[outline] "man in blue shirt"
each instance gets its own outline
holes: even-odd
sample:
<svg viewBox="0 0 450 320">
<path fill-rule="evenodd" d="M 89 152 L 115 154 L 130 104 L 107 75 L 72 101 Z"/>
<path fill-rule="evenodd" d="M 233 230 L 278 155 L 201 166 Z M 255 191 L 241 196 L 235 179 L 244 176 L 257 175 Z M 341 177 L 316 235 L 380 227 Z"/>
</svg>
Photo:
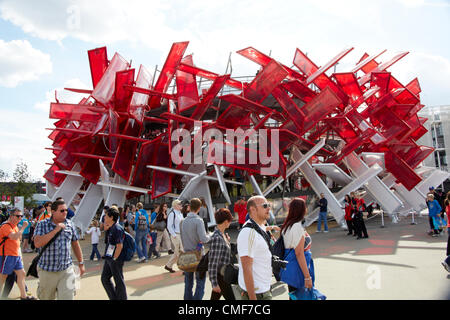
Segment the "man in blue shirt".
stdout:
<svg viewBox="0 0 450 320">
<path fill-rule="evenodd" d="M 147 243 L 147 235 L 149 231 L 149 218 L 147 212 L 143 209 L 143 205 L 140 201 L 136 206 L 137 210 L 135 220 L 135 231 L 136 233 L 135 237 L 136 247 L 138 255 L 139 261 L 137 262 L 147 262 L 148 258 L 147 246 L 146 241 Z"/>
<path fill-rule="evenodd" d="M 108 231 L 107 236 L 105 258 L 104 266 L 102 272 L 101 281 L 106 292 L 110 300 L 127 300 L 127 296 L 123 273 L 123 265 L 124 263 L 122 251 L 123 247 L 123 243 L 125 236 L 125 232 L 122 226 L 118 223 L 119 217 L 119 211 L 114 207 L 110 207 L 105 215 L 104 224 L 104 228 Z M 110 278 L 114 278 L 115 286 L 114 286 Z"/>
</svg>

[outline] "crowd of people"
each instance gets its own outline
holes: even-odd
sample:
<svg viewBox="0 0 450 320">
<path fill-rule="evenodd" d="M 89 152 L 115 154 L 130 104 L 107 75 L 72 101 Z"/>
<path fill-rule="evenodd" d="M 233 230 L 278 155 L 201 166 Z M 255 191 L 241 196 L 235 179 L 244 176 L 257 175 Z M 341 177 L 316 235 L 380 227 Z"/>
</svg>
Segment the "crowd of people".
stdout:
<svg viewBox="0 0 450 320">
<path fill-rule="evenodd" d="M 276 226 L 271 218 L 271 205 L 264 196 L 253 196 L 246 201 L 243 197 L 234 206 L 234 212 L 238 214 L 239 231 L 236 244 L 232 243 L 227 231 L 234 217 L 228 208 L 222 208 L 213 213 L 216 224 L 214 231 L 209 228 L 210 215 L 204 199 L 194 198 L 188 201 L 173 200 L 171 204 L 161 203 L 147 213 L 142 203 L 127 205 L 122 208 L 115 205 L 104 207 L 99 219 L 94 219 L 86 232 L 90 236 L 92 247 L 89 259 L 103 261 L 101 283 L 110 300 L 127 300 L 127 295 L 123 267 L 132 246 L 131 256 L 137 255 L 136 262 L 141 263 L 160 258 L 162 252 L 167 251 L 169 258 L 163 267 L 166 272 L 175 273 L 175 266 L 182 270 L 178 264 L 180 256 L 190 252 L 197 252 L 199 266 L 203 266 L 201 270 L 184 271 L 184 300 L 203 300 L 207 274 L 212 288 L 210 300 L 223 298 L 227 300 L 272 300 L 271 286 L 272 276 L 288 284 L 290 298 L 297 299 L 305 290 L 313 289 L 316 277 L 311 251 L 312 239 L 302 224 L 308 211 L 306 201 L 296 197 L 290 202 L 287 215 L 281 227 Z M 74 262 L 78 265 L 80 277 L 85 273 L 83 254 L 79 241 L 80 233 L 70 219 L 69 209 L 62 198 L 35 208 L 32 212 L 14 209 L 8 214 L 3 211 L 0 217 L 3 223 L 0 228 L 0 292 L 4 286 L 2 297 L 7 297 L 15 281 L 20 291 L 21 299 L 32 300 L 37 299 L 29 291 L 25 282 L 26 275 L 23 264 L 22 253 L 41 252 L 37 267 L 39 278 L 37 298 L 44 300 L 72 300 L 75 295 L 75 288 L 68 280 L 75 277 Z M 345 196 L 345 218 L 348 228 L 348 234 L 360 239 L 369 238 L 362 213 L 368 210 L 359 192 Z M 431 235 L 442 234 L 444 227 L 442 217 L 443 212 L 450 213 L 450 191 L 442 205 L 434 197 L 432 188 L 427 196 Z M 321 224 L 324 223 L 324 232 L 328 231 L 327 219 L 328 203 L 323 193 L 316 204 L 319 208 L 317 232 L 321 232 Z M 281 242 L 283 248 L 279 257 L 274 256 L 275 248 Z M 447 258 L 442 264 L 449 271 L 449 245 L 447 242 Z M 98 247 L 104 232 L 105 251 L 101 253 Z M 272 234 L 274 230 L 280 232 L 279 240 Z M 279 263 L 284 264 L 283 268 L 275 268 Z M 72 251 L 76 260 L 72 259 Z"/>
</svg>

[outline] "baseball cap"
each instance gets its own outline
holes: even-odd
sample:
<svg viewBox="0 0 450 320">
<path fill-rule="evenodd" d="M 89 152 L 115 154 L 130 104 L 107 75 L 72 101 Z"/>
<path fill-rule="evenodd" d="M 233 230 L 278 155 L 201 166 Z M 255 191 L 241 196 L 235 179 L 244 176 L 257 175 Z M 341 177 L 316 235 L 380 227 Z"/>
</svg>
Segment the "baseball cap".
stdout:
<svg viewBox="0 0 450 320">
<path fill-rule="evenodd" d="M 429 190 L 434 190 L 434 187 L 432 185 L 430 188 L 429 186 Z"/>
</svg>

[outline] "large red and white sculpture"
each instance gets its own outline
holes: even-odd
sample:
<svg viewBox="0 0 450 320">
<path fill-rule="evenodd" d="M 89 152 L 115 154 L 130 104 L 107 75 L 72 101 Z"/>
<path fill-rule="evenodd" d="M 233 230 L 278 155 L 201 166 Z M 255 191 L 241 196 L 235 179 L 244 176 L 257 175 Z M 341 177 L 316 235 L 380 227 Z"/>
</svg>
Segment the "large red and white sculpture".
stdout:
<svg viewBox="0 0 450 320">
<path fill-rule="evenodd" d="M 57 101 L 50 106 L 50 118 L 57 120 L 49 137 L 52 141 L 53 162 L 44 176 L 48 183 L 47 191 L 52 199 L 61 196 L 68 202 L 77 201 L 75 223 L 84 231 L 102 200 L 107 204 L 122 204 L 127 199 L 143 193 L 151 194 L 153 199 L 163 196 L 186 198 L 204 196 L 212 214 L 212 203 L 208 181 L 217 181 L 224 196 L 230 202 L 226 184 L 243 184 L 232 177 L 238 172 L 251 182 L 256 192 L 266 196 L 292 174 L 299 171 L 316 193 L 325 193 L 332 213 L 338 222 L 343 221 L 342 201 L 345 194 L 362 187 L 366 189 L 366 203 L 376 201 L 389 213 L 405 210 L 422 210 L 427 187 L 438 185 L 448 177 L 447 173 L 420 166 L 421 162 L 433 152 L 433 148 L 416 144 L 427 131 L 423 125 L 426 120 L 416 114 L 423 106 L 420 100 L 420 87 L 417 77 L 404 86 L 387 69 L 409 53 L 401 53 L 383 63 L 376 62 L 385 51 L 372 55 L 364 54 L 351 71 L 330 74 L 326 73 L 354 48 L 345 49 L 320 68 L 300 50 L 295 51 L 292 69 L 251 47 L 236 52 L 260 66 L 258 73 L 249 83 L 203 69 L 194 64 L 192 55 L 185 55 L 188 41 L 173 44 L 157 80 L 142 64 L 137 71 L 118 52 L 109 61 L 106 47 L 88 51 L 93 90 L 65 89 L 87 95 L 76 105 Z M 261 175 L 272 175 L 273 181 L 265 190 L 261 190 L 257 182 Z M 323 180 L 324 175 L 343 188 L 334 195 Z M 265 171 L 268 155 L 276 167 Z M 315 220 L 317 213 L 308 215 L 308 224 Z M 247 132 L 245 136 L 229 138 L 237 132 Z M 261 151 L 262 141 L 270 151 Z M 253 143 L 257 137 L 260 144 L 255 149 Z M 80 195 L 80 188 L 87 191 Z"/>
</svg>

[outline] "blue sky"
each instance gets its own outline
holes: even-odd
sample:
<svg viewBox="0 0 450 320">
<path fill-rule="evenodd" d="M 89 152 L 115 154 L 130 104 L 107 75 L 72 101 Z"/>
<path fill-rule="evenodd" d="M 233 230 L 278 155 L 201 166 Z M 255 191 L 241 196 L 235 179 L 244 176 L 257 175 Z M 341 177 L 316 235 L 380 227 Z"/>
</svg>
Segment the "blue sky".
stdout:
<svg viewBox="0 0 450 320">
<path fill-rule="evenodd" d="M 86 50 L 107 45 L 109 58 L 117 51 L 137 68 L 142 64 L 150 71 L 163 64 L 172 42 L 191 41 L 186 53 L 194 53 L 194 61 L 198 66 L 221 74 L 225 72 L 228 56 L 232 52 L 233 76 L 254 74 L 257 68 L 255 64 L 234 53 L 250 45 L 291 67 L 295 48 L 305 51 L 317 65 L 321 66 L 345 48 L 352 47 L 356 48 L 343 59 L 337 68 L 338 72 L 349 71 L 364 52 L 372 54 L 388 49 L 377 61 L 384 62 L 400 51 L 410 51 L 408 55 L 388 70 L 404 84 L 418 76 L 422 89 L 421 100 L 426 105 L 450 105 L 450 44 L 448 40 L 450 28 L 450 0 L 410 0 L 372 1 L 346 0 L 248 1 L 244 0 L 223 2 L 206 0 L 171 1 L 67 0 L 38 1 L 0 0 L 0 137 L 3 147 L 0 156 L 0 168 L 11 175 L 17 162 L 26 161 L 34 179 L 41 179 L 51 160 L 51 153 L 43 148 L 51 146 L 46 127 L 51 127 L 54 121 L 48 119 L 49 104 L 54 100 L 54 91 L 58 90 L 58 97 L 67 102 L 75 102 L 82 97 L 62 91 L 64 86 L 92 87 Z"/>
</svg>

